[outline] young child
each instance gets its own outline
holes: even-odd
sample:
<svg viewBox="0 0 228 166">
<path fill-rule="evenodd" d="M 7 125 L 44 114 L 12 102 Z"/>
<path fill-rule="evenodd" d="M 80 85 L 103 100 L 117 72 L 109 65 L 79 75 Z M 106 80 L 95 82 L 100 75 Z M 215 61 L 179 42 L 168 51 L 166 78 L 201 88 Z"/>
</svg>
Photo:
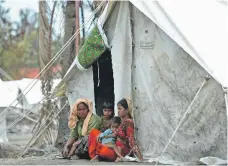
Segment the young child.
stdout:
<svg viewBox="0 0 228 166">
<path fill-rule="evenodd" d="M 114 117 L 111 124 L 111 128 L 110 128 L 106 130 L 98 136 L 97 141 L 100 142 L 108 147 L 113 149 L 117 156 L 122 159 L 124 158 L 119 151 L 115 144 L 117 138 L 114 135 L 114 133 L 121 123 L 121 121 L 120 117 Z M 92 159 L 91 160 L 91 161 L 95 161 L 98 160 L 98 156 L 97 155 Z"/>
</svg>

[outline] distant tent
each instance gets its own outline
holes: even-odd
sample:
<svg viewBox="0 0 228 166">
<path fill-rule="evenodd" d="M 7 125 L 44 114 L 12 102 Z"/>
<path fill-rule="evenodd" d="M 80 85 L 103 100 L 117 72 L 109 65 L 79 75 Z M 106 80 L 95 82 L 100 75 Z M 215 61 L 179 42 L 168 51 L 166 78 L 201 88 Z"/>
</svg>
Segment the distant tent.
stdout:
<svg viewBox="0 0 228 166">
<path fill-rule="evenodd" d="M 189 111 L 180 127 L 161 159 L 161 163 L 171 164 L 175 161 L 187 162 L 196 161 L 202 157 L 213 156 L 227 160 L 227 122 L 226 107 L 224 97 L 224 91 L 228 86 L 228 51 L 227 47 L 228 39 L 227 9 L 227 5 L 214 1 L 147 1 L 130 0 L 121 2 L 109 1 L 102 15 L 98 20 L 97 26 L 106 48 L 110 50 L 111 54 L 114 85 L 115 104 L 122 98 L 129 95 L 133 99 L 135 123 L 137 127 L 136 136 L 145 158 L 152 159 L 159 157 L 164 149 L 187 109 Z M 53 96 L 58 96 L 64 93 L 66 94 L 71 106 L 79 97 L 85 97 L 95 100 L 94 89 L 98 86 L 94 82 L 94 66 L 103 55 L 103 50 L 100 54 L 86 65 L 79 60 L 81 55 L 79 54 L 63 79 L 54 91 Z M 100 74 L 104 71 L 97 70 Z M 105 82 L 104 78 L 100 83 Z"/>
<path fill-rule="evenodd" d="M 37 114 L 41 106 L 40 102 L 42 101 L 43 97 L 41 90 L 41 81 L 36 79 L 37 83 L 35 85 L 33 79 L 25 79 L 10 81 L 2 81 L 0 78 L 0 131 L 0 142 L 6 142 L 8 141 L 7 132 L 6 127 L 7 129 L 7 116 L 11 113 L 15 114 L 15 113 L 20 115 L 21 116 L 25 115 L 27 119 L 30 116 L 21 113 L 22 110 L 26 110 L 26 113 L 31 110 L 32 113 Z M 54 87 L 61 81 L 57 79 L 53 81 L 53 87 Z M 32 85 L 30 83 L 33 81 Z"/>
</svg>

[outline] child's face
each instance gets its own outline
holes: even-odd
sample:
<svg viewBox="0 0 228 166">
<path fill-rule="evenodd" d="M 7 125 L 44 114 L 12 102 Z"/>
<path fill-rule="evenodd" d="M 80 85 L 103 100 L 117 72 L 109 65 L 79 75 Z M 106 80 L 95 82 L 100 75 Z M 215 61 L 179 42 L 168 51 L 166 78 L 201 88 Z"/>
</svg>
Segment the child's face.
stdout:
<svg viewBox="0 0 228 166">
<path fill-rule="evenodd" d="M 113 112 L 113 111 L 114 110 L 110 109 L 105 108 L 104 110 L 103 108 L 103 115 L 106 117 L 110 118 L 112 116 Z"/>
<path fill-rule="evenodd" d="M 120 124 L 114 123 L 113 124 L 112 122 L 111 127 L 112 132 L 115 132 L 119 125 Z"/>
</svg>

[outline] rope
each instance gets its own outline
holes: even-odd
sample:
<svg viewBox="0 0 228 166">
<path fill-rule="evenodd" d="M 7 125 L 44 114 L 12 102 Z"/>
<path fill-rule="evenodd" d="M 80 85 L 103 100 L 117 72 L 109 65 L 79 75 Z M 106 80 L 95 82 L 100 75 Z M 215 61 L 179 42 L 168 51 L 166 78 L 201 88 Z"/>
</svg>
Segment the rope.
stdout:
<svg viewBox="0 0 228 166">
<path fill-rule="evenodd" d="M 36 123 L 38 122 L 34 119 L 30 117 L 25 114 L 20 112 L 21 111 L 15 111 L 14 108 L 11 108 L 12 111 L 13 109 L 13 111 L 21 116 L 25 116 L 23 117 L 35 123 Z"/>
<path fill-rule="evenodd" d="M 44 98 L 40 100 L 37 104 L 32 107 L 29 111 L 33 109 L 33 108 L 39 104 L 40 104 L 40 101 L 41 103 L 44 99 Z M 4 120 L 4 118 L 0 123 L 1 124 Z M 8 114 L 6 116 L 10 113 L 8 111 Z M 26 115 L 28 113 L 27 111 Z M 19 116 L 18 118 L 20 118 Z M 0 135 L 1 135 L 1 134 L 0 133 Z"/>
<path fill-rule="evenodd" d="M 37 123 L 37 121 L 30 117 L 25 115 L 24 113 L 19 112 L 15 111 L 15 108 L 9 108 L 12 110 L 16 113 L 20 115 L 24 115 L 24 117 L 31 121 L 35 123 Z M 9 79 L 11 82 L 13 80 L 4 70 L 0 68 L 0 74 L 2 71 L 3 75 L 5 74 L 8 80 Z M 7 89 L 11 92 L 13 91 L 7 86 Z M 17 84 L 18 90 L 19 88 L 19 87 L 17 83 L 18 82 L 14 82 Z M 4 118 L 3 119 L 0 124 L 4 121 L 5 121 Z"/>
<path fill-rule="evenodd" d="M 15 100 L 5 109 L 3 111 L 0 115 L 1 116 L 3 115 L 14 102 L 18 100 L 16 99 L 19 98 L 22 94 L 22 92 L 23 92 L 32 84 L 35 79 L 37 79 L 36 81 L 34 85 L 29 89 L 27 93 L 25 93 L 25 95 L 31 90 L 38 81 L 38 77 L 40 74 L 40 77 L 45 74 L 45 73 L 51 66 L 60 56 L 63 52 L 76 37 L 77 37 L 78 33 L 80 33 L 80 29 L 85 27 L 85 26 L 93 17 L 98 11 L 102 5 L 103 5 L 105 1 L 103 0 L 100 4 L 95 10 L 90 17 L 86 23 L 82 24 L 81 28 L 78 29 L 72 36 L 64 45 L 60 50 L 50 61 L 37 75 L 31 83 L 27 86 Z M 17 102 L 17 105 L 16 103 L 15 107 L 17 106 L 19 102 Z"/>
<path fill-rule="evenodd" d="M 8 126 L 5 130 L 0 133 L 0 136 L 6 131 L 11 128 L 20 121 L 24 118 L 24 114 L 23 116 L 18 117 L 15 121 L 10 124 L 10 126 Z M 25 115 L 30 115 L 28 114 L 31 113 L 34 107 L 35 108 L 37 106 L 39 106 L 37 105 L 41 103 L 40 102 L 42 102 L 45 98 L 44 96 L 44 98 L 40 100 L 39 103 L 38 103 L 31 108 L 28 112 L 27 111 Z M 3 119 L 0 124 L 4 121 Z"/>
<path fill-rule="evenodd" d="M 15 111 L 13 112 L 20 114 L 21 116 L 25 115 L 23 116 L 29 120 L 33 121 L 33 122 L 37 123 L 35 120 L 31 118 L 26 116 L 27 115 L 19 112 L 16 112 L 15 110 L 16 108 L 16 106 L 19 102 L 15 105 L 14 109 L 13 107 L 12 109 L 9 105 L 10 110 Z M 38 104 L 45 99 L 45 97 L 41 99 L 38 103 Z M 18 89 L 21 90 L 19 87 L 17 82 L 16 82 Z M 21 96 L 19 96 L 16 98 L 17 102 L 19 98 L 20 99 L 19 97 Z M 0 123 L 0 124 L 4 122 L 4 118 Z M 9 112 L 4 116 L 8 116 L 10 111 Z M 35 107 L 33 106 L 30 110 Z M 12 79 L 12 77 L 10 81 L 14 80 Z M 12 93 L 11 89 L 7 88 L 11 91 Z M 21 93 L 20 91 L 21 95 L 23 95 L 22 92 Z M 0 69 L 1 71 L 1 67 Z M 48 97 L 50 97 L 49 95 Z"/>
<path fill-rule="evenodd" d="M 24 116 L 22 117 L 20 119 L 20 117 L 16 120 L 8 127 L 1 133 L 0 134 L 1 135 L 7 130 L 14 126 L 16 124 L 21 120 L 25 117 Z M 97 12 L 99 8 L 100 6 L 101 8 L 101 6 L 104 1 L 102 1 L 102 3 L 96 8 L 95 12 Z M 32 113 L 32 108 L 30 111 L 26 113 L 26 115 L 30 113 L 31 111 Z M 40 101 L 40 102 L 45 99 L 45 97 Z M 1 115 L 0 116 L 3 114 L 6 109 L 5 109 Z M 3 119 L 0 124 L 4 121 Z M 90 19 L 93 17 L 91 16 L 89 19 Z M 33 109 L 36 105 L 33 107 L 32 107 Z M 85 23 L 83 26 L 84 28 Z M 89 22 L 88 20 L 87 23 Z M 52 95 L 48 96 L 49 97 Z M 7 108 L 9 108 L 8 106 Z"/>
<path fill-rule="evenodd" d="M 59 114 L 65 107 L 68 103 L 67 101 L 62 108 L 60 110 L 50 121 L 40 133 L 35 137 L 34 141 L 36 141 L 40 136 L 47 128 L 52 122 L 52 120 L 56 118 Z M 21 156 L 22 157 L 27 151 L 31 144 L 27 146 L 23 152 Z"/>
<path fill-rule="evenodd" d="M 93 16 L 94 13 L 98 12 L 99 8 L 102 6 L 105 1 L 103 0 L 100 5 L 96 8 L 94 12 L 90 17 L 87 22 L 82 25 L 81 27 L 84 28 L 84 27 L 89 21 Z M 80 27 L 75 33 L 67 42 L 63 47 L 65 47 L 66 44 L 71 42 L 73 39 L 74 41 L 74 39 L 77 35 L 80 29 Z M 23 119 L 23 117 L 16 122 L 11 124 L 12 125 L 8 128 L 6 130 L 12 127 L 18 122 L 22 119 Z M 60 111 L 67 105 L 65 104 L 61 110 Z M 45 122 L 42 123 L 42 124 L 46 122 L 48 119 L 49 118 L 47 118 Z M 31 109 L 32 110 L 27 113 L 29 113 L 33 110 Z M 57 116 L 57 115 L 60 113 L 57 113 L 56 118 Z M 58 52 L 57 54 L 54 56 L 57 56 Z M 42 133 L 44 130 L 40 133 L 42 134 Z M 58 51 L 61 52 L 61 51 L 62 50 Z M 62 53 L 64 51 L 63 49 Z M 26 89 L 25 87 L 24 91 Z M 50 124 L 51 123 L 47 124 L 50 125 Z M 50 115 L 49 113 L 48 117 L 49 115 Z"/>
<path fill-rule="evenodd" d="M 44 121 L 39 125 L 41 126 L 37 132 L 36 133 L 39 133 L 43 124 L 45 124 L 47 120 L 48 120 L 52 113 L 56 114 L 55 113 L 53 110 L 55 109 L 53 108 L 48 115 L 45 121 Z M 35 136 L 35 134 L 34 134 L 30 141 L 29 142 L 26 146 L 26 148 L 27 148 L 29 144 L 30 144 L 32 140 Z"/>
<path fill-rule="evenodd" d="M 180 126 L 185 118 L 188 113 L 189 115 L 189 111 L 195 101 L 199 94 L 201 90 L 205 84 L 209 79 L 208 75 L 207 78 L 206 76 L 202 84 L 197 92 L 189 106 L 183 116 L 178 125 L 174 131 L 171 137 L 163 150 L 160 156 L 159 155 L 157 162 L 156 160 L 156 165 L 157 165 L 160 159 L 163 155 L 167 149 L 169 145 L 173 139 Z"/>
</svg>

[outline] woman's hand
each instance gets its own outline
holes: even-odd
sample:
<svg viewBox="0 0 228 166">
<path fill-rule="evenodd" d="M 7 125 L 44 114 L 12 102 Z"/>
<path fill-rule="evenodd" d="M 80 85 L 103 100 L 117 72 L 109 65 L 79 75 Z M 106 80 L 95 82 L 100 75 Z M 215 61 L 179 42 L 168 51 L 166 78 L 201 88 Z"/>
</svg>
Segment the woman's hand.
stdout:
<svg viewBox="0 0 228 166">
<path fill-rule="evenodd" d="M 62 153 L 63 157 L 68 157 L 69 153 L 69 148 L 66 146 L 64 146 Z"/>
<path fill-rule="evenodd" d="M 81 140 L 77 140 L 79 141 L 75 141 L 73 144 L 73 148 L 74 146 L 76 148 L 81 142 Z"/>
<path fill-rule="evenodd" d="M 69 155 L 70 148 L 73 144 L 75 142 L 75 138 L 69 138 L 67 141 L 67 142 L 64 147 L 62 151 L 63 158 L 64 157 L 68 157 Z"/>
</svg>

